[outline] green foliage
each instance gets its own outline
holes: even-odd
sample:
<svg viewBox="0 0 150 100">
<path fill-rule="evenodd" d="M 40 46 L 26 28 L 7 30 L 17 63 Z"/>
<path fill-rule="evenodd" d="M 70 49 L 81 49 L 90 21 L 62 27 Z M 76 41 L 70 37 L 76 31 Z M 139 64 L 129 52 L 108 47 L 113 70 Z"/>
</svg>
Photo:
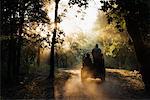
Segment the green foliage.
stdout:
<svg viewBox="0 0 150 100">
<path fill-rule="evenodd" d="M 65 37 L 65 42 L 64 40 L 63 44 L 57 44 L 57 51 L 56 49 L 57 55 L 58 67 L 69 67 L 74 66 L 80 63 L 81 61 L 81 59 L 84 53 L 87 52 L 87 48 L 90 48 L 87 45 L 87 37 L 82 33 L 77 33 L 73 36 L 69 36 Z"/>
<path fill-rule="evenodd" d="M 122 32 L 122 31 L 127 30 L 128 34 L 131 36 L 135 49 L 136 55 L 138 59 L 139 63 L 140 62 L 143 69 L 141 70 L 144 76 L 148 77 L 148 73 L 149 73 L 146 68 L 146 66 L 149 66 L 149 61 L 145 60 L 148 59 L 149 59 L 149 49 L 150 51 L 149 44 L 149 26 L 150 28 L 149 23 L 149 1 L 147 0 L 117 0 L 113 1 L 110 0 L 106 1 L 101 1 L 101 2 L 103 5 L 101 10 L 105 12 L 107 16 L 109 24 L 115 22 L 116 25 L 115 26 L 118 30 Z M 148 81 L 148 85 L 150 79 L 148 78 L 146 78 L 148 79 L 143 81 Z"/>
<path fill-rule="evenodd" d="M 105 66 L 109 68 L 117 68 L 131 70 L 139 70 L 139 67 L 135 52 L 132 46 L 126 45 L 124 46 L 123 46 L 120 48 L 118 50 L 115 57 L 114 56 L 106 55 L 105 53 Z M 132 52 L 131 50 L 132 48 Z"/>
<path fill-rule="evenodd" d="M 128 38 L 128 34 L 127 36 L 126 32 L 120 32 L 117 30 L 115 28 L 113 24 L 109 25 L 107 25 L 102 31 L 102 32 L 98 37 L 98 39 L 101 44 L 103 48 L 103 53 L 104 53 L 108 56 L 116 57 L 118 53 L 121 48 L 125 48 L 123 47 L 128 45 L 129 36 Z"/>
<path fill-rule="evenodd" d="M 35 21 L 33 20 L 40 22 L 45 22 L 46 18 L 46 13 L 41 9 L 42 5 L 42 1 L 40 0 L 11 0 L 12 1 L 8 0 L 4 0 L 0 3 L 2 3 L 2 14 L 1 12 L 2 16 L 2 33 L 3 35 L 12 34 L 16 34 L 19 28 L 20 28 L 24 21 Z"/>
<path fill-rule="evenodd" d="M 103 5 L 101 10 L 105 12 L 106 12 L 107 17 L 108 19 L 108 23 L 116 22 L 114 23 L 116 24 L 115 26 L 118 30 L 122 32 L 123 31 L 127 29 L 125 28 L 130 29 L 132 27 L 138 27 L 137 30 L 138 28 L 138 33 L 135 33 L 136 34 L 140 34 L 140 35 L 143 39 L 145 41 L 149 38 L 148 33 L 149 35 L 149 30 L 148 32 L 149 26 L 149 14 L 148 5 L 146 0 L 145 1 L 143 0 L 119 0 L 113 1 L 110 0 L 106 1 L 101 1 L 101 2 Z M 130 26 L 131 22 L 132 23 L 136 24 L 136 26 Z M 135 34 L 133 33 L 129 32 L 131 33 L 129 33 L 130 35 Z"/>
<path fill-rule="evenodd" d="M 88 1 L 90 0 L 69 0 L 69 3 L 67 4 L 71 5 L 69 6 L 77 4 L 79 7 L 83 7 L 84 5 L 85 8 L 88 7 Z"/>
<path fill-rule="evenodd" d="M 106 55 L 108 55 L 114 57 L 116 56 L 118 51 L 119 51 L 120 48 L 119 47 L 116 43 L 114 43 L 110 46 L 106 45 L 104 48 L 105 51 L 104 51 Z"/>
<path fill-rule="evenodd" d="M 2 64 L 1 68 L 3 73 L 2 77 L 3 81 L 3 85 L 5 86 L 5 84 L 18 81 L 18 76 L 20 73 L 20 68 L 24 58 L 28 63 L 32 63 L 32 62 L 34 58 L 33 54 L 30 53 L 28 54 L 32 56 L 27 56 L 30 58 L 26 59 L 27 55 L 22 55 L 22 59 L 21 56 L 21 52 L 23 52 L 21 48 L 24 41 L 22 37 L 23 29 L 25 21 L 26 22 L 34 22 L 32 21 L 40 22 L 44 22 L 42 23 L 48 22 L 48 20 L 45 11 L 42 10 L 43 0 L 2 0 L 1 3 L 1 33 L 0 40 L 2 44 L 1 47 L 2 58 L 0 62 L 2 63 Z M 27 53 L 27 51 L 24 51 L 24 53 Z M 24 63 L 22 64 L 27 64 L 25 63 Z M 9 81 L 9 82 L 6 81 L 10 80 Z M 27 44 L 26 45 L 27 47 Z"/>
<path fill-rule="evenodd" d="M 17 38 L 17 36 L 11 36 L 1 35 L 0 37 L 0 41 L 13 39 Z"/>
<path fill-rule="evenodd" d="M 22 57 L 21 62 L 21 72 L 27 74 L 31 73 L 30 72 L 30 70 L 32 66 L 36 66 L 36 58 L 37 54 L 36 56 L 37 49 L 36 51 L 36 46 L 35 46 L 30 42 L 26 43 L 28 42 L 25 43 L 24 41 L 24 44 L 21 51 L 22 51 L 21 54 L 21 59 Z"/>
</svg>

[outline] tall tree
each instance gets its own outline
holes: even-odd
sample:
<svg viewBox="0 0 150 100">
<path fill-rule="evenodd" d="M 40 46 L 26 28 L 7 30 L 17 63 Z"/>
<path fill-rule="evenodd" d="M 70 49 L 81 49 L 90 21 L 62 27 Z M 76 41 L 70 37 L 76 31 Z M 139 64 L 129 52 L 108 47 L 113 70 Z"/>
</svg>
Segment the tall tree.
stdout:
<svg viewBox="0 0 150 100">
<path fill-rule="evenodd" d="M 5 0 L 1 1 L 1 19 L 2 26 L 1 35 L 0 37 L 5 38 L 1 40 L 1 47 L 2 45 L 1 51 L 2 57 L 1 55 L 2 73 L 2 82 L 4 82 L 8 80 L 11 81 L 12 79 L 12 81 L 17 79 L 17 75 L 19 74 L 20 60 L 20 54 L 22 42 L 22 36 L 24 24 L 24 22 L 34 22 L 32 21 L 41 22 L 45 22 L 47 21 L 46 14 L 42 9 L 43 2 L 42 1 L 42 0 Z"/>
<path fill-rule="evenodd" d="M 143 81 L 145 84 L 145 89 L 148 91 L 150 91 L 150 79 L 149 75 L 150 65 L 149 58 L 150 60 L 150 39 L 149 35 L 150 35 L 149 31 L 150 27 L 150 13 L 149 8 L 150 10 L 149 4 L 150 2 L 147 0 L 117 0 L 113 1 L 109 0 L 111 1 L 101 1 L 102 4 L 103 2 L 102 10 L 107 13 L 108 22 L 111 23 L 111 22 L 115 22 L 116 24 L 116 28 L 120 30 L 118 31 L 123 31 L 126 25 L 126 28 L 128 32 L 132 39 L 137 57 L 138 60 L 141 65 L 141 72 Z"/>
<path fill-rule="evenodd" d="M 55 58 L 54 55 L 55 57 L 55 47 L 56 41 L 57 29 L 57 25 L 58 19 L 57 21 L 58 17 L 58 5 L 60 0 L 55 0 L 55 14 L 54 23 L 55 27 L 54 28 L 52 40 L 51 46 L 50 61 L 50 74 L 49 75 L 51 87 L 52 91 L 51 89 L 51 98 L 52 98 L 56 97 L 54 95 L 54 82 L 55 74 L 54 76 L 55 71 L 54 73 L 55 69 L 55 60 L 54 62 Z"/>
</svg>

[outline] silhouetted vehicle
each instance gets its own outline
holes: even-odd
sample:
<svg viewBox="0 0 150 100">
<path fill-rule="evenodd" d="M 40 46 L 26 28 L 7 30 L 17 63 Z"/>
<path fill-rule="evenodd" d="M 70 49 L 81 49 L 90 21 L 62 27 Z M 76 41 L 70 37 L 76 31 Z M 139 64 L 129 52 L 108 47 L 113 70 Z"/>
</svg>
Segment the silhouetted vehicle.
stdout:
<svg viewBox="0 0 150 100">
<path fill-rule="evenodd" d="M 88 53 L 84 55 L 82 61 L 83 59 L 83 65 L 81 69 L 81 78 L 82 82 L 84 82 L 89 78 L 99 78 L 103 81 L 101 82 L 105 81 L 105 72 L 104 61 L 103 54 L 100 54 L 94 62 L 93 64 L 92 61 L 90 57 L 90 54 Z"/>
</svg>

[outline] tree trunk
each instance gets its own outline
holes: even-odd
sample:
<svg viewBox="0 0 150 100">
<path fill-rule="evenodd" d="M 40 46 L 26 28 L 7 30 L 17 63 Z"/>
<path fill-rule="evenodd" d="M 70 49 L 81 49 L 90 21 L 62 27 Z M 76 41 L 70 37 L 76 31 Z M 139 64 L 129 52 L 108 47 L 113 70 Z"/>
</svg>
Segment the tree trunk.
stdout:
<svg viewBox="0 0 150 100">
<path fill-rule="evenodd" d="M 14 83 L 16 80 L 16 75 L 15 71 L 16 67 L 16 39 L 13 39 L 13 38 L 9 40 L 9 44 L 8 53 L 9 53 L 8 57 L 9 57 L 7 62 L 8 64 L 8 78 L 10 82 Z"/>
<path fill-rule="evenodd" d="M 50 60 L 50 66 L 51 64 L 50 69 L 50 74 L 49 75 L 51 88 L 50 86 L 51 90 L 50 98 L 51 98 L 55 99 L 54 90 L 54 81 L 55 77 L 54 74 L 55 70 L 54 72 L 55 67 L 55 63 L 54 58 L 55 60 L 54 53 L 55 55 L 54 49 L 55 51 L 54 46 L 55 48 L 56 39 L 57 25 L 57 21 L 58 7 L 59 0 L 55 0 L 55 23 L 54 21 L 55 25 L 55 26 L 53 34 L 51 47 Z"/>
<path fill-rule="evenodd" d="M 150 79 L 149 74 L 150 76 L 149 72 L 150 74 L 150 60 L 149 62 L 150 58 L 150 48 L 145 45 L 144 44 L 141 34 L 136 22 L 132 22 L 134 21 L 129 19 L 131 18 L 127 18 L 126 21 L 127 19 L 126 23 L 128 32 L 130 35 L 133 41 L 134 47 L 135 47 L 135 51 L 137 56 L 138 61 L 141 65 L 141 69 L 140 70 L 144 84 L 145 84 L 145 89 L 148 91 L 150 91 Z"/>
<path fill-rule="evenodd" d="M 23 33 L 23 29 L 24 17 L 24 8 L 23 9 L 20 15 L 21 15 L 20 21 L 19 25 L 20 23 L 19 30 L 19 36 L 17 38 L 17 43 L 16 56 L 16 69 L 15 67 L 16 80 L 19 81 L 18 79 L 20 79 L 18 77 L 20 73 L 21 59 L 21 50 L 23 41 L 22 38 L 21 34 Z M 22 6 L 24 7 L 24 5 Z"/>
<path fill-rule="evenodd" d="M 39 68 L 40 65 L 40 46 L 38 46 L 37 59 L 37 64 Z"/>
</svg>

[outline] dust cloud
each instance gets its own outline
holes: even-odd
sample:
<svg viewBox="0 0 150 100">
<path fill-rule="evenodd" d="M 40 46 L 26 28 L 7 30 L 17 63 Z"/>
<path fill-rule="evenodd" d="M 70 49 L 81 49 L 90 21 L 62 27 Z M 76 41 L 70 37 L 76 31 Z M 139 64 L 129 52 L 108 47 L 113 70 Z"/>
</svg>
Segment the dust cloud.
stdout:
<svg viewBox="0 0 150 100">
<path fill-rule="evenodd" d="M 64 87 L 64 97 L 65 95 L 64 99 L 79 99 L 77 100 L 84 99 L 92 99 L 96 100 L 96 98 L 99 99 L 97 98 L 102 98 L 102 94 L 103 94 L 99 86 L 96 82 L 92 82 L 91 83 L 90 78 L 88 82 L 83 84 L 81 81 L 80 74 L 80 70 L 72 70 L 71 74 L 72 73 L 73 73 L 72 77 L 67 81 Z"/>
<path fill-rule="evenodd" d="M 106 78 L 106 82 L 103 83 L 97 82 L 101 80 L 94 79 L 90 79 L 85 83 L 82 82 L 80 76 L 80 69 L 74 70 L 63 70 L 65 71 L 72 74 L 72 76 L 65 82 L 64 86 L 62 86 L 63 93 L 61 99 L 68 100 L 98 100 L 110 100 L 110 99 L 112 100 L 112 97 L 117 99 L 124 96 L 119 96 L 121 95 L 124 94 L 118 91 L 121 91 L 119 87 L 120 85 L 120 83 L 115 80 L 112 80 L 108 78 Z M 56 97 L 56 99 L 60 100 L 60 97 Z M 118 96 L 120 97 L 115 97 Z"/>
</svg>

